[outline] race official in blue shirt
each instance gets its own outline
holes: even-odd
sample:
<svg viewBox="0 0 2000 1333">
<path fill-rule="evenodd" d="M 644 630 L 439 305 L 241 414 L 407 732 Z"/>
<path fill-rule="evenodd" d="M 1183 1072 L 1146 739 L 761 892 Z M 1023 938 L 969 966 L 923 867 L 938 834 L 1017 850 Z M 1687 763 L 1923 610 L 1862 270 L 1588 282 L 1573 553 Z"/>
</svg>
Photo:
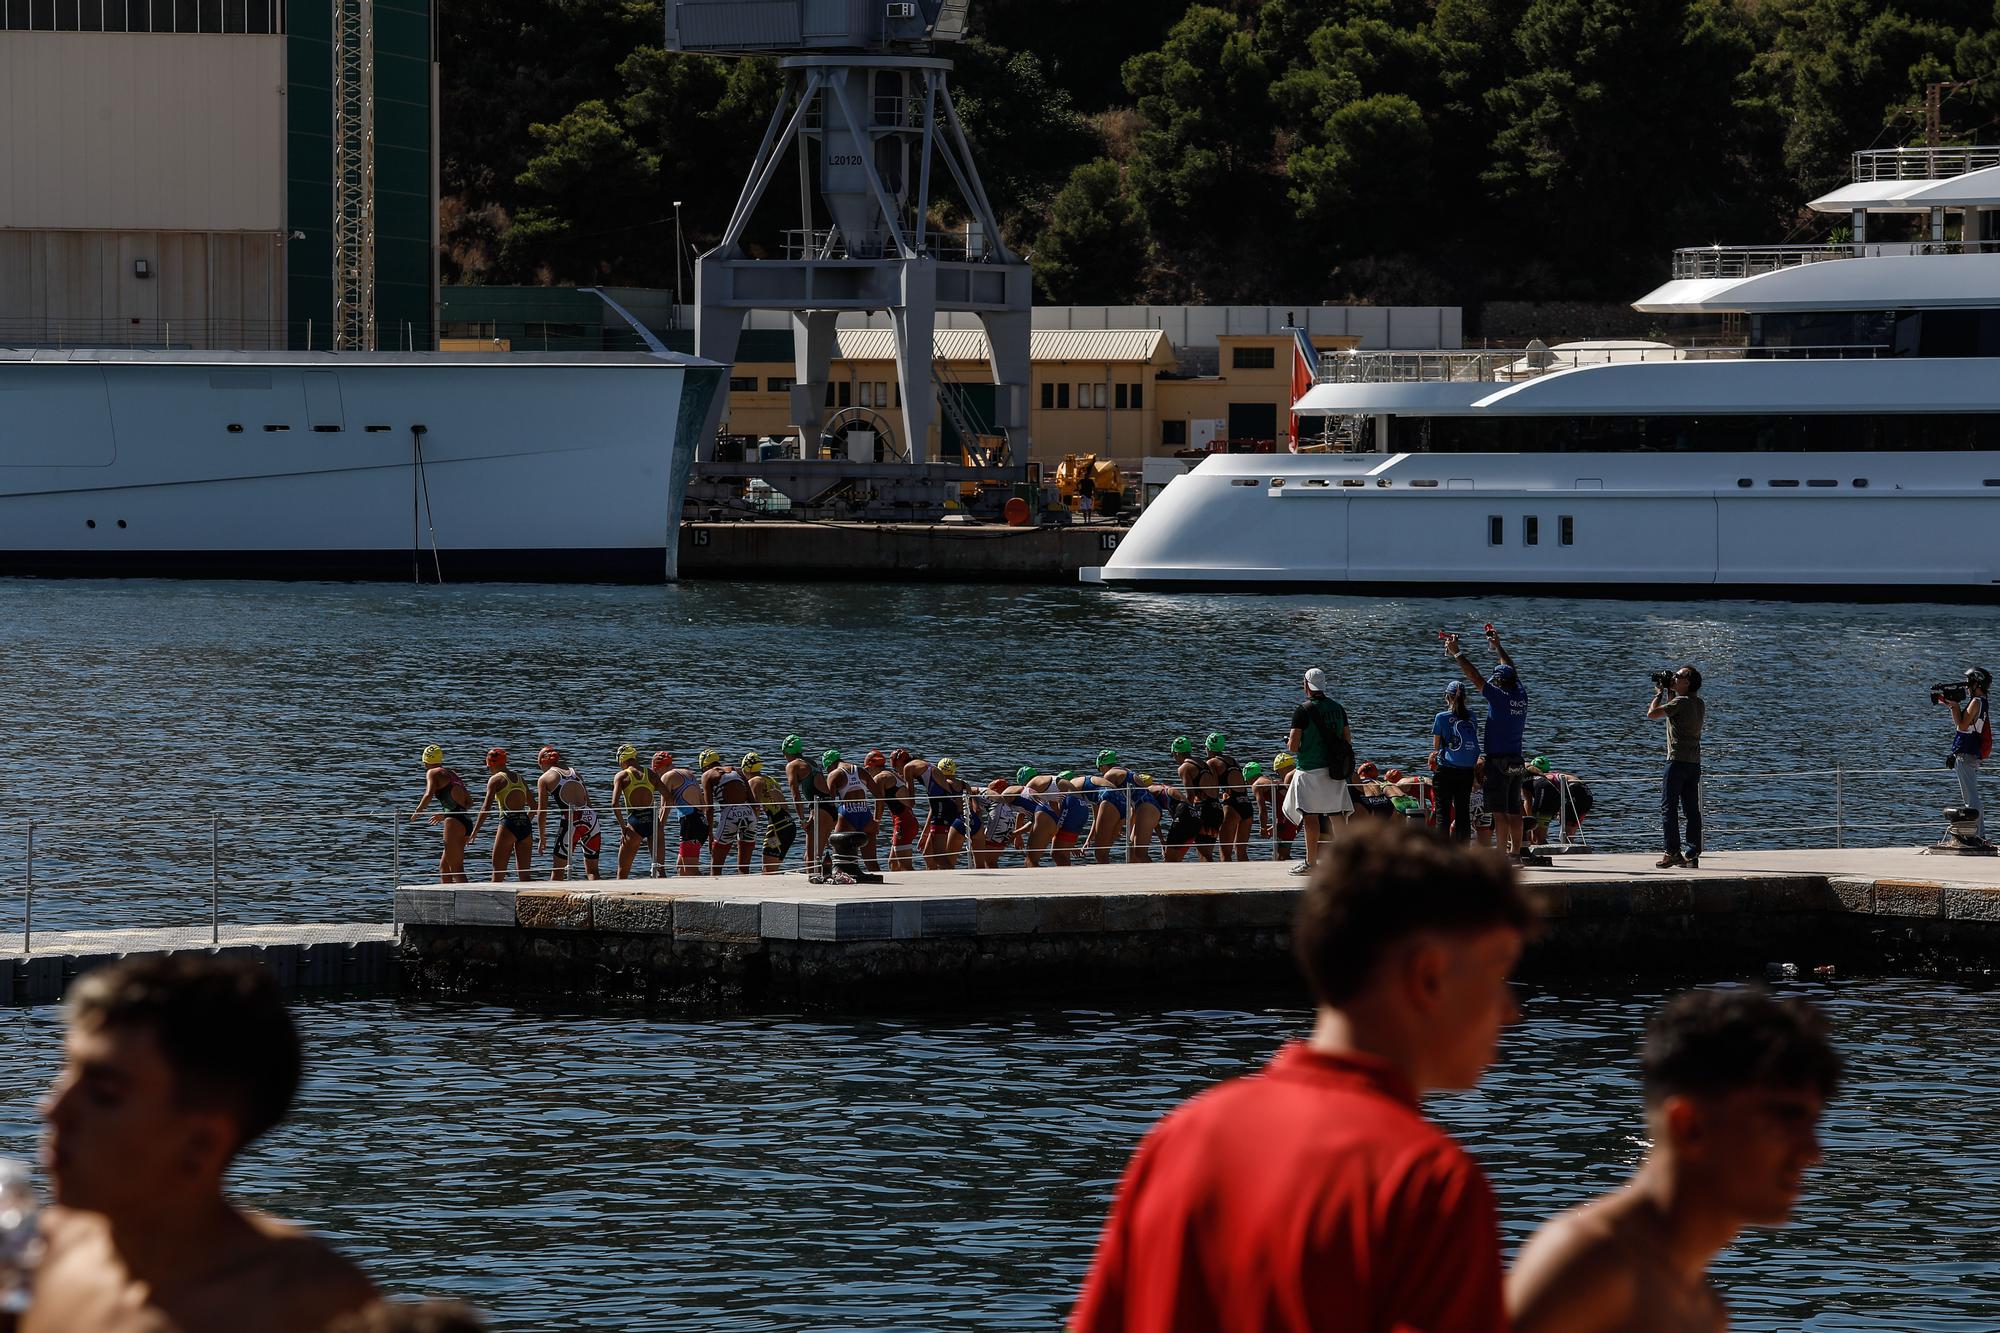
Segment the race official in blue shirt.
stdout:
<svg viewBox="0 0 2000 1333">
<path fill-rule="evenodd" d="M 1494 820 L 1496 845 L 1518 861 L 1523 853 L 1524 767 L 1523 762 L 1528 693 L 1520 682 L 1515 664 L 1500 642 L 1498 632 L 1489 626 L 1485 636 L 1499 663 L 1490 679 L 1482 675 L 1461 649 L 1457 634 L 1445 635 L 1445 648 L 1470 683 L 1479 690 L 1488 707 L 1485 735 L 1486 780 L 1485 802 Z"/>
</svg>

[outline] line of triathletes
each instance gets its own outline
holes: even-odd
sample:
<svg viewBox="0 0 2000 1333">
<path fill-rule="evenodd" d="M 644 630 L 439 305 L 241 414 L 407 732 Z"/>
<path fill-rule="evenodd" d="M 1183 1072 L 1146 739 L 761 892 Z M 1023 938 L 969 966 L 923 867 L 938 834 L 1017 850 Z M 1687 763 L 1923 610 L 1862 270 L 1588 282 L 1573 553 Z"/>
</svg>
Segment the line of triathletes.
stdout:
<svg viewBox="0 0 2000 1333">
<path fill-rule="evenodd" d="M 621 745 L 609 796 L 619 832 L 615 878 L 631 878 L 645 855 L 655 877 L 667 875 L 667 827 L 673 822 L 676 876 L 726 874 L 732 858 L 739 874 L 783 872 L 794 845 L 804 839 L 806 870 L 816 870 L 835 835 L 860 835 L 860 861 L 870 873 L 882 869 L 884 833 L 890 870 L 973 868 L 997 868 L 1003 853 L 1018 847 L 1027 866 L 1070 865 L 1078 861 L 1146 863 L 1157 839 L 1166 862 L 1248 860 L 1251 835 L 1273 840 L 1273 860 L 1290 860 L 1303 820 L 1283 799 L 1296 772 L 1296 756 L 1280 751 L 1269 764 L 1237 761 L 1220 732 L 1207 735 L 1199 754 L 1189 736 L 1171 742 L 1172 783 L 1139 771 L 1108 748 L 1097 753 L 1094 772 L 1043 772 L 1030 764 L 984 782 L 964 775 L 952 757 L 920 758 L 905 748 L 873 749 L 856 761 L 831 748 L 812 758 L 799 735 L 787 736 L 772 772 L 756 750 L 730 762 L 711 747 L 687 765 L 662 750 L 643 763 L 635 746 Z M 436 805 L 431 821 L 443 825 L 440 882 L 464 882 L 466 848 L 492 822 L 492 880 L 529 880 L 535 856 L 549 855 L 553 880 L 566 880 L 578 860 L 587 879 L 600 879 L 606 829 L 583 776 L 554 745 L 540 748 L 534 777 L 516 772 L 504 747 L 488 750 L 482 800 L 432 744 L 424 749 L 425 787 L 411 822 Z M 1433 818 L 1428 777 L 1364 762 L 1353 776 L 1357 812 Z M 1530 827 L 1574 829 L 1582 816 L 1569 801 L 1575 780 L 1538 762 L 1549 780 L 1526 812 Z M 1481 838 L 1490 837 L 1489 817 L 1479 820 Z"/>
</svg>

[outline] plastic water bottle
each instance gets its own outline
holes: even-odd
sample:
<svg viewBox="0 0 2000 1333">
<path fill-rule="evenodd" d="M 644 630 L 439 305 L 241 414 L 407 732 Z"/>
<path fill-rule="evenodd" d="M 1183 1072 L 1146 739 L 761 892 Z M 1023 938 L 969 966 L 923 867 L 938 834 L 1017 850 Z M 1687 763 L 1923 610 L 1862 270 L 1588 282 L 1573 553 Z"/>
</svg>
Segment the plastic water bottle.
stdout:
<svg viewBox="0 0 2000 1333">
<path fill-rule="evenodd" d="M 0 1313 L 18 1314 L 26 1311 L 31 1295 L 32 1278 L 42 1250 L 38 1220 L 40 1204 L 33 1187 L 29 1167 L 18 1160 L 0 1159 Z"/>
</svg>

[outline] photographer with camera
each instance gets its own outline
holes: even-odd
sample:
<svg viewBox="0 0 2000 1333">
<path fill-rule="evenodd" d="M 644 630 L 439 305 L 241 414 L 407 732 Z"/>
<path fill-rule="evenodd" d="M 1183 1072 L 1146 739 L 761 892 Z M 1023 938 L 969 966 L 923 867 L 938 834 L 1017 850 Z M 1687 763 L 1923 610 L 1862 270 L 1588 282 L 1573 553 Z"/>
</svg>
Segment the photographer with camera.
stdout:
<svg viewBox="0 0 2000 1333">
<path fill-rule="evenodd" d="M 1931 701 L 1948 705 L 1951 709 L 1955 730 L 1946 763 L 1958 777 L 1964 805 L 1977 812 L 1976 834 L 1984 840 L 1983 810 L 1978 791 L 1978 780 L 1983 761 L 1990 750 L 1991 729 L 1987 703 L 1992 677 L 1985 669 L 1974 667 L 1964 672 L 1964 685 L 1940 684 L 1933 687 Z"/>
<path fill-rule="evenodd" d="M 1702 846 L 1702 822 L 1700 806 L 1700 740 L 1705 721 L 1705 702 L 1698 697 L 1703 677 L 1697 668 L 1689 664 L 1674 672 L 1659 671 L 1652 674 L 1654 692 L 1645 717 L 1668 722 L 1668 760 L 1662 788 L 1662 823 L 1664 854 L 1656 864 L 1657 868 L 1698 867 Z M 1687 847 L 1683 856 L 1680 838 L 1680 815 L 1685 812 Z"/>
</svg>

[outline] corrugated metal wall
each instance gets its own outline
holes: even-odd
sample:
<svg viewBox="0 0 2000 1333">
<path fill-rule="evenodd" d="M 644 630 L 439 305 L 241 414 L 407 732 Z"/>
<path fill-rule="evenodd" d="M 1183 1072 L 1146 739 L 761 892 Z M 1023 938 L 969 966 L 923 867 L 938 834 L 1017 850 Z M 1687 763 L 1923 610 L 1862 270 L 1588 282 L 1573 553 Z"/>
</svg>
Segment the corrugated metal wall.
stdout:
<svg viewBox="0 0 2000 1333">
<path fill-rule="evenodd" d="M 118 232 L 0 230 L 0 345 L 237 347 L 280 348 L 286 345 L 281 306 L 282 272 L 277 237 L 252 233 Z M 149 277 L 136 276 L 138 262 L 146 263 Z"/>
</svg>

